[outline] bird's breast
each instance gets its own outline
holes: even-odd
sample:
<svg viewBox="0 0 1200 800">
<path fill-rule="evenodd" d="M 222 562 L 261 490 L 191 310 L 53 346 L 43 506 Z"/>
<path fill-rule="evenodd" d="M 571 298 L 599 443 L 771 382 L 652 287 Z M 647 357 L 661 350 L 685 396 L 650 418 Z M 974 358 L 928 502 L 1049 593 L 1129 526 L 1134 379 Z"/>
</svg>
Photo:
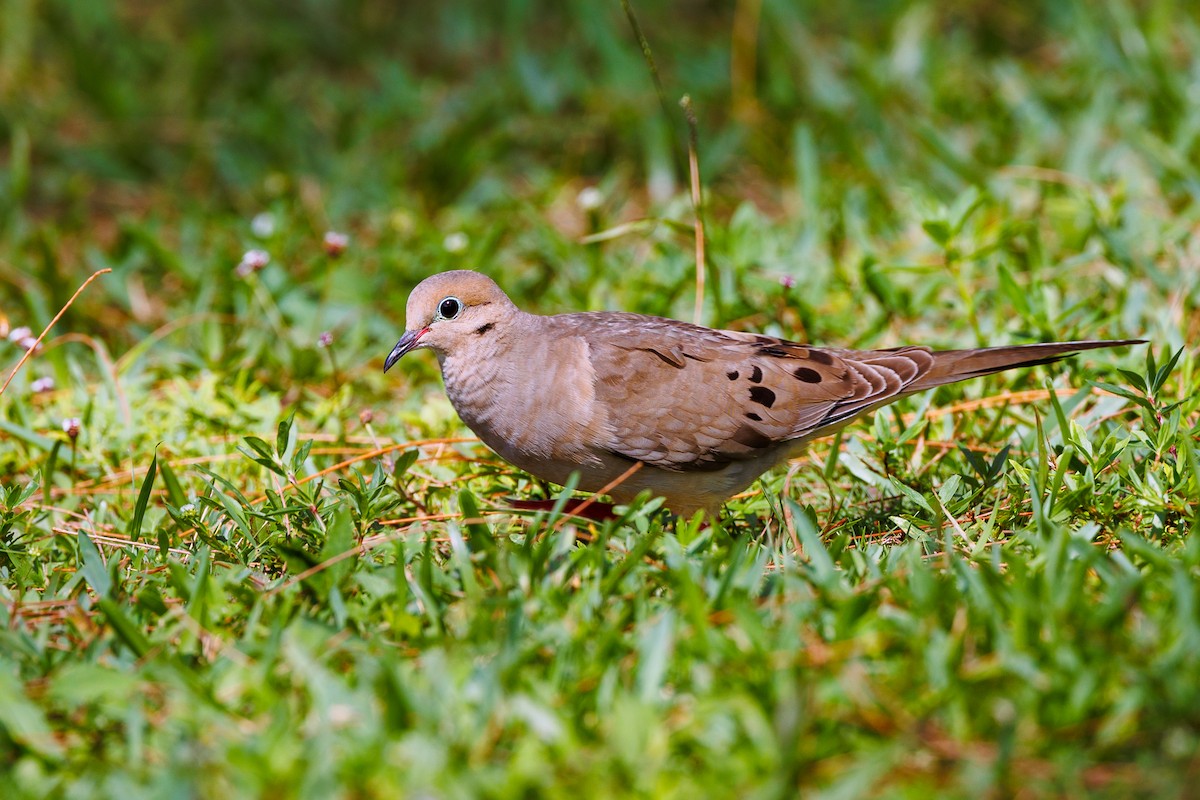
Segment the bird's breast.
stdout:
<svg viewBox="0 0 1200 800">
<path fill-rule="evenodd" d="M 593 374 L 585 340 L 575 338 L 535 337 L 468 355 L 457 354 L 443 358 L 441 367 L 448 397 L 462 420 L 484 443 L 512 464 L 553 482 L 564 482 L 571 472 L 598 465 L 598 455 L 606 443 L 603 417 L 597 414 Z"/>
</svg>

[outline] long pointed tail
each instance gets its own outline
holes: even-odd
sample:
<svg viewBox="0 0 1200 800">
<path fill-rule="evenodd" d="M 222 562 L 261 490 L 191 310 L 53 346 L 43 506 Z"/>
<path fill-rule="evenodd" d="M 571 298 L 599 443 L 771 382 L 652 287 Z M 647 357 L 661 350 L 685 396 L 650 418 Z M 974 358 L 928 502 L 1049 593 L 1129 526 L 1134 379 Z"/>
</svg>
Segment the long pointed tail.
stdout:
<svg viewBox="0 0 1200 800">
<path fill-rule="evenodd" d="M 934 363 L 928 372 L 915 380 L 907 389 L 917 391 L 989 374 L 1013 368 L 1028 367 L 1054 362 L 1078 352 L 1086 350 L 1144 344 L 1145 340 L 1131 339 L 1127 340 L 1098 340 L 1004 346 L 989 348 L 939 351 L 933 353 Z"/>
</svg>

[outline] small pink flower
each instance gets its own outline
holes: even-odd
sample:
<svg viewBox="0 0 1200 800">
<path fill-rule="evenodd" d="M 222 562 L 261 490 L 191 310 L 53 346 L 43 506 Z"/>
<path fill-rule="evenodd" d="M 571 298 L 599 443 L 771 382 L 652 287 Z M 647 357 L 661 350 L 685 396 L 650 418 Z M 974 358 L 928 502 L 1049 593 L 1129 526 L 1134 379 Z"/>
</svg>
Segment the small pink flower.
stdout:
<svg viewBox="0 0 1200 800">
<path fill-rule="evenodd" d="M 32 338 L 32 331 L 29 327 L 21 326 L 10 330 L 7 337 L 11 343 L 18 344 L 26 339 Z"/>
<path fill-rule="evenodd" d="M 251 249 L 244 254 L 241 261 L 234 272 L 240 277 L 245 277 L 264 268 L 270 261 L 270 255 L 265 250 L 259 249 Z"/>
<path fill-rule="evenodd" d="M 79 436 L 81 428 L 81 420 L 75 417 L 64 419 L 62 425 L 62 429 L 72 441 Z"/>
<path fill-rule="evenodd" d="M 323 241 L 323 246 L 326 254 L 332 257 L 340 256 L 347 248 L 349 244 L 349 236 L 343 233 L 332 231 L 328 231 L 324 234 Z"/>
<path fill-rule="evenodd" d="M 368 408 L 360 412 L 360 422 L 364 425 L 370 425 L 374 418 L 373 411 Z"/>
<path fill-rule="evenodd" d="M 34 380 L 30 386 L 31 392 L 35 394 L 39 394 L 53 391 L 55 387 L 55 382 L 52 377 L 46 376 Z"/>
<path fill-rule="evenodd" d="M 319 347 L 326 348 L 330 346 L 333 342 L 333 337 L 332 333 L 328 331 L 325 331 L 320 334 L 317 342 Z"/>
<path fill-rule="evenodd" d="M 779 278 L 779 282 L 782 287 L 786 289 L 793 289 L 796 285 L 796 279 L 790 275 L 781 275 Z"/>
</svg>

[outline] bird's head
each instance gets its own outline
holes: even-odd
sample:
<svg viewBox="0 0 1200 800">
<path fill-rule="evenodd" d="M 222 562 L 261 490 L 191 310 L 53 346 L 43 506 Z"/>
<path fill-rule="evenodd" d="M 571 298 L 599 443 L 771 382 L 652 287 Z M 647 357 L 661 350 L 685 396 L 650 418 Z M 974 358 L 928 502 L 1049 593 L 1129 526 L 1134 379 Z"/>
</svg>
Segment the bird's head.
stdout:
<svg viewBox="0 0 1200 800">
<path fill-rule="evenodd" d="M 389 370 L 399 359 L 412 350 L 424 348 L 430 349 L 440 356 L 447 356 L 474 337 L 487 335 L 503 325 L 517 310 L 509 298 L 491 278 L 473 271 L 455 270 L 432 275 L 416 286 L 409 297 L 406 308 L 406 330 L 385 361 L 384 371 Z"/>
</svg>

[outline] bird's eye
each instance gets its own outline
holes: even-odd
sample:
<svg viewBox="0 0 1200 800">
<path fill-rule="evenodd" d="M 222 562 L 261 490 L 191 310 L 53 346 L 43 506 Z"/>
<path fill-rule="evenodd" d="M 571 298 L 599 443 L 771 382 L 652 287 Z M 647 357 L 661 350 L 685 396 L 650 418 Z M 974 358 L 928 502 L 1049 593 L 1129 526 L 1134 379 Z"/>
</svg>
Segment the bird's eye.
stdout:
<svg viewBox="0 0 1200 800">
<path fill-rule="evenodd" d="M 461 313 L 462 307 L 461 301 L 454 297 L 447 297 L 440 302 L 438 306 L 438 315 L 441 319 L 450 320 L 454 319 Z"/>
</svg>

